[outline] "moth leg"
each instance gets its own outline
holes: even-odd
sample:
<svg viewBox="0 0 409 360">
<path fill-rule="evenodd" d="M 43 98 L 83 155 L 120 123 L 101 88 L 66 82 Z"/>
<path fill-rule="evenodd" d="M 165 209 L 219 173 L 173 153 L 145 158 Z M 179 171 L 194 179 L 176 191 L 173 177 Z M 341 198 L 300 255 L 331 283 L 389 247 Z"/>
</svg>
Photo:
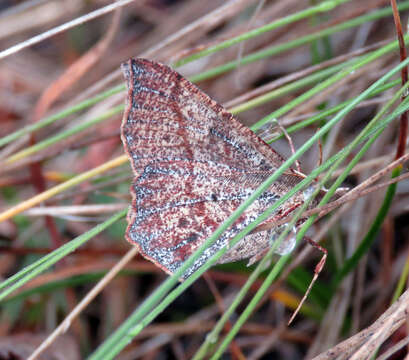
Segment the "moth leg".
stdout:
<svg viewBox="0 0 409 360">
<path fill-rule="evenodd" d="M 319 137 L 318 141 L 319 153 L 319 157 L 318 161 L 317 166 L 318 167 L 322 165 L 323 157 L 323 151 L 321 139 Z"/>
<path fill-rule="evenodd" d="M 288 323 L 289 326 L 299 311 L 301 307 L 305 301 L 307 297 L 310 292 L 313 285 L 317 279 L 325 264 L 328 253 L 327 249 L 323 247 L 308 237 L 305 237 L 305 238 L 309 244 L 323 253 L 323 255 L 320 260 L 317 264 L 314 271 L 314 275 L 312 280 L 307 289 L 302 299 L 291 317 Z"/>
<path fill-rule="evenodd" d="M 247 268 L 248 267 L 252 265 L 260 260 L 265 256 L 269 249 L 267 248 L 263 250 L 256 254 L 250 258 L 247 264 Z"/>
</svg>

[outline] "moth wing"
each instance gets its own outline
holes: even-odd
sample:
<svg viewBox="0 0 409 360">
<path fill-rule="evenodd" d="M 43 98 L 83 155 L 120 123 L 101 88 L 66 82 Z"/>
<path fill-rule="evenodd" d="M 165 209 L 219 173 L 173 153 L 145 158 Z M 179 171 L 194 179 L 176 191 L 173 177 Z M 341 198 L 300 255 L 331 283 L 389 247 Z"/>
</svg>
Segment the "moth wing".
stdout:
<svg viewBox="0 0 409 360">
<path fill-rule="evenodd" d="M 143 59 L 132 59 L 122 65 L 128 88 L 128 98 L 121 129 L 121 136 L 136 176 L 131 186 L 132 202 L 128 215 L 127 240 L 138 246 L 142 254 L 169 273 L 175 272 L 181 265 L 213 232 L 283 161 L 282 157 L 247 128 L 242 125 L 228 112 L 182 76 L 166 66 Z M 251 222 L 288 190 L 283 184 L 276 183 L 255 202 L 195 263 L 183 277 L 189 276 L 213 254 L 227 244 L 228 240 Z M 299 178 L 291 170 L 284 176 L 288 181 L 298 182 Z"/>
</svg>

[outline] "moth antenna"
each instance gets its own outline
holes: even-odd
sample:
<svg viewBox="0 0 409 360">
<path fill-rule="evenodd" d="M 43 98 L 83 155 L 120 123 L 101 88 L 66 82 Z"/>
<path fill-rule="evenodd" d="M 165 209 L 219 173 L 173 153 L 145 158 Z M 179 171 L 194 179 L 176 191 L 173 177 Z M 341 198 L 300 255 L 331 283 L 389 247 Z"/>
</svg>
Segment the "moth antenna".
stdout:
<svg viewBox="0 0 409 360">
<path fill-rule="evenodd" d="M 290 136 L 284 127 L 280 124 L 278 120 L 276 118 L 275 122 L 276 120 L 277 125 L 282 132 L 283 134 L 286 138 L 290 146 L 291 151 L 294 156 L 295 152 L 295 148 L 292 140 Z M 295 160 L 295 162 L 296 170 L 300 173 L 302 173 L 299 161 L 297 160 Z"/>
<path fill-rule="evenodd" d="M 317 265 L 316 265 L 313 278 L 310 283 L 304 295 L 296 309 L 290 319 L 287 325 L 290 325 L 301 308 L 311 290 L 313 285 L 317 279 L 325 264 L 328 252 L 327 249 L 324 248 L 308 237 L 305 237 L 308 242 L 315 248 L 317 248 L 321 253 L 322 251 L 323 255 Z"/>
</svg>

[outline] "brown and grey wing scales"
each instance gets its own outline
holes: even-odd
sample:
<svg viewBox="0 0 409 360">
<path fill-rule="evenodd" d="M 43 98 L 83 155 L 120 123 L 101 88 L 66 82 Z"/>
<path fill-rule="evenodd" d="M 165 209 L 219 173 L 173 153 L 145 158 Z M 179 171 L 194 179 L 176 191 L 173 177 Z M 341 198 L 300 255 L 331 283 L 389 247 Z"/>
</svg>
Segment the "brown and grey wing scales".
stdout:
<svg viewBox="0 0 409 360">
<path fill-rule="evenodd" d="M 121 130 L 122 139 L 136 175 L 131 187 L 133 201 L 128 216 L 127 240 L 139 246 L 142 254 L 170 273 L 175 272 L 181 265 L 223 222 L 284 160 L 279 155 L 247 128 L 234 119 L 230 114 L 191 83 L 167 66 L 142 59 L 132 59 L 122 65 L 128 88 L 128 97 Z M 205 252 L 187 272 L 184 277 L 188 276 L 217 251 L 227 244 L 229 240 L 282 196 L 286 189 L 276 185 L 263 194 L 214 245 Z M 286 176 L 295 177 L 290 170 Z M 262 241 L 258 235 L 257 241 Z"/>
</svg>

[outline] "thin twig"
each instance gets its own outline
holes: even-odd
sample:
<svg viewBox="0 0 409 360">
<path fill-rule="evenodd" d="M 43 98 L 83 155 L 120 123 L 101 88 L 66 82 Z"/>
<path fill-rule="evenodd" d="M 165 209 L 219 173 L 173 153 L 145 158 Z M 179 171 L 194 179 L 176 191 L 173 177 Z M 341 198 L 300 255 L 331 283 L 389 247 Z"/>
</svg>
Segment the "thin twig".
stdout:
<svg viewBox="0 0 409 360">
<path fill-rule="evenodd" d="M 73 20 L 49 30 L 44 32 L 25 41 L 19 43 L 7 49 L 0 52 L 0 59 L 2 59 L 24 49 L 40 42 L 57 34 L 67 30 L 91 20 L 106 14 L 120 7 L 122 7 L 136 0 L 120 0 L 118 1 L 99 9 L 77 18 Z"/>
<path fill-rule="evenodd" d="M 334 58 L 295 72 L 264 85 L 258 87 L 225 103 L 226 108 L 230 108 L 236 106 L 250 99 L 296 80 L 304 77 L 318 71 L 340 63 L 379 48 L 390 42 L 392 40 L 385 40 L 354 51 Z"/>
<path fill-rule="evenodd" d="M 125 255 L 97 284 L 81 301 L 70 313 L 64 320 L 42 343 L 28 359 L 29 360 L 34 360 L 53 343 L 58 336 L 66 332 L 74 320 L 81 312 L 105 287 L 118 273 L 138 252 L 138 247 L 132 247 Z"/>
<path fill-rule="evenodd" d="M 90 204 L 84 205 L 62 206 L 55 206 L 41 207 L 33 208 L 24 212 L 24 214 L 31 216 L 41 216 L 48 215 L 52 216 L 71 215 L 96 214 L 116 212 L 125 208 L 130 205 L 127 203 L 117 203 L 115 204 Z"/>
<path fill-rule="evenodd" d="M 399 12 L 397 8 L 396 0 L 391 0 L 391 7 L 392 5 L 394 19 L 399 43 L 400 57 L 401 62 L 405 61 L 407 57 L 402 27 L 400 19 Z M 399 138 L 397 146 L 396 154 L 395 159 L 399 158 L 403 155 L 405 150 L 408 130 L 408 115 L 407 110 L 401 114 L 399 134 Z M 408 80 L 408 67 L 406 66 L 401 69 L 401 75 L 402 85 L 405 85 Z M 407 95 L 405 93 L 401 99 L 403 102 Z"/>
<path fill-rule="evenodd" d="M 383 313 L 381 317 L 376 320 L 371 326 L 323 353 L 313 358 L 313 360 L 327 360 L 338 359 L 338 357 L 342 355 L 341 359 L 352 358 L 351 356 L 358 347 L 362 346 L 362 349 L 369 349 L 369 343 L 370 341 L 372 346 L 374 337 L 378 340 L 376 345 L 380 344 L 378 336 L 383 333 L 382 339 L 387 334 L 390 335 L 407 320 L 407 316 L 409 303 L 409 289 L 399 298 L 399 300 L 389 307 L 387 311 Z M 367 357 L 361 357 L 358 359 L 364 359 Z"/>
<path fill-rule="evenodd" d="M 409 155 L 408 153 L 379 171 L 347 193 L 338 199 L 330 203 L 317 208 L 305 211 L 301 216 L 306 217 L 317 214 L 321 217 L 333 209 L 347 202 L 354 200 L 371 192 L 379 190 L 381 188 L 405 179 L 409 177 L 409 173 L 407 173 L 376 186 L 369 188 L 368 187 L 382 177 L 399 165 L 409 160 Z M 286 223 L 293 217 L 291 215 L 287 217 L 273 222 L 268 222 L 257 227 L 253 232 L 263 231 Z"/>
</svg>

